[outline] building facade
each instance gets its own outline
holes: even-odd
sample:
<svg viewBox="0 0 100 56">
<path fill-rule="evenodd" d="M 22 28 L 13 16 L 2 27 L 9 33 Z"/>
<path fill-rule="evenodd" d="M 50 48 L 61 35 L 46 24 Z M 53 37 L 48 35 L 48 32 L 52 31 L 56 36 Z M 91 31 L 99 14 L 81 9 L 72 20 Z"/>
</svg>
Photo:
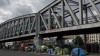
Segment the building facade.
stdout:
<svg viewBox="0 0 100 56">
<path fill-rule="evenodd" d="M 87 42 L 90 43 L 97 43 L 95 42 L 100 43 L 100 33 L 95 33 L 97 34 L 88 34 L 88 38 Z"/>
</svg>

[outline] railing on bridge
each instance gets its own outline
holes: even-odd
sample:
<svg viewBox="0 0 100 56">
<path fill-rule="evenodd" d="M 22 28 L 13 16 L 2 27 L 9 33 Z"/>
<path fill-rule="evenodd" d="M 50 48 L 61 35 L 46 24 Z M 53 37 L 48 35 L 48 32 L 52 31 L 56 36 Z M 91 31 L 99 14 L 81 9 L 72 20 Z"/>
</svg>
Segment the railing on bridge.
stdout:
<svg viewBox="0 0 100 56">
<path fill-rule="evenodd" d="M 1 38 L 0 39 L 4 39 L 13 37 L 27 34 L 34 33 L 35 33 L 35 24 L 36 18 L 36 14 L 28 14 L 30 15 L 26 15 L 14 18 L 9 20 L 5 22 L 0 25 L 1 27 L 0 28 L 1 28 L 0 32 L 1 32 L 0 36 Z"/>
</svg>

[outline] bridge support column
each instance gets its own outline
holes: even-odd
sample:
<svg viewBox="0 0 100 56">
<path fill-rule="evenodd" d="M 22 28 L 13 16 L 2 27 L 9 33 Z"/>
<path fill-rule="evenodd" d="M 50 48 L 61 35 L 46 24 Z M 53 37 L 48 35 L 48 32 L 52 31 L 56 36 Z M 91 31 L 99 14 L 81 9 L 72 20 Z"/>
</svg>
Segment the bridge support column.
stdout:
<svg viewBox="0 0 100 56">
<path fill-rule="evenodd" d="M 63 40 L 63 36 L 57 36 L 57 37 L 56 41 L 58 45 L 62 46 L 64 44 Z"/>
<path fill-rule="evenodd" d="M 86 45 L 87 41 L 87 37 L 85 33 L 84 35 L 84 42 Z"/>
<path fill-rule="evenodd" d="M 42 45 L 43 43 L 43 37 L 40 35 L 38 35 L 34 37 L 34 42 L 35 46 Z"/>
</svg>

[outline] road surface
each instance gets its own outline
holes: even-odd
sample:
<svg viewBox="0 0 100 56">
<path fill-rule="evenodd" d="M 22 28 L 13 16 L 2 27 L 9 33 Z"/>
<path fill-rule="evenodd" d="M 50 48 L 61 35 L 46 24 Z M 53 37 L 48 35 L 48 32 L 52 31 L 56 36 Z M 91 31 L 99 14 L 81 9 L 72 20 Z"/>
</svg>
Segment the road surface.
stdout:
<svg viewBox="0 0 100 56">
<path fill-rule="evenodd" d="M 58 55 L 54 55 L 42 54 L 30 52 L 24 52 L 14 51 L 4 50 L 0 50 L 0 56 L 56 56 Z M 100 53 L 94 53 L 92 54 L 86 56 L 100 56 Z M 57 56 L 61 56 L 63 55 L 59 55 Z M 70 55 L 66 55 L 64 56 L 68 56 Z"/>
<path fill-rule="evenodd" d="M 33 53 L 33 52 L 19 52 L 19 51 L 0 50 L 0 56 L 52 56 L 52 55 L 47 55 L 47 54 L 37 54 L 37 53 Z M 53 56 L 54 56 L 54 55 Z"/>
</svg>

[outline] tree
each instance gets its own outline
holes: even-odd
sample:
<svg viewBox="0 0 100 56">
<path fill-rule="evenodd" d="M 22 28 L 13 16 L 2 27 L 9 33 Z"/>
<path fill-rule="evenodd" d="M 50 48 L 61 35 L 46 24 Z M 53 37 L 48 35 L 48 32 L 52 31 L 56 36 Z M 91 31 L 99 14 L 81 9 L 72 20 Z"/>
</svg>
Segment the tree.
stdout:
<svg viewBox="0 0 100 56">
<path fill-rule="evenodd" d="M 83 40 L 80 36 L 76 36 L 75 41 L 75 45 L 83 46 L 82 45 L 84 44 Z"/>
</svg>

